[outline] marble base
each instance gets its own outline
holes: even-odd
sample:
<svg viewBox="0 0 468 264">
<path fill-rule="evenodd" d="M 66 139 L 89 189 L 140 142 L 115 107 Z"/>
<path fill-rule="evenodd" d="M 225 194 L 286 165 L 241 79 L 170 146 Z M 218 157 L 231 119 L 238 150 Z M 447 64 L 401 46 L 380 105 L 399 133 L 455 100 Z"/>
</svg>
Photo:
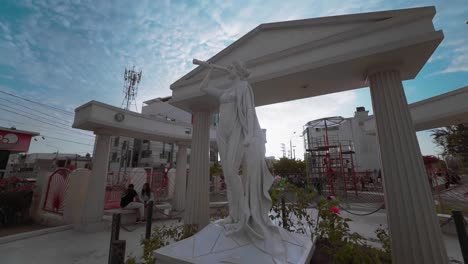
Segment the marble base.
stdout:
<svg viewBox="0 0 468 264">
<path fill-rule="evenodd" d="M 156 258 L 158 263 L 167 264 L 178 264 L 199 263 L 208 264 L 221 263 L 244 264 L 253 263 L 257 264 L 266 263 L 280 263 L 269 255 L 255 247 L 250 240 L 245 237 L 240 236 L 226 237 L 221 226 L 212 223 L 193 236 L 189 238 L 159 249 L 154 252 Z M 287 264 L 302 264 L 309 263 L 315 249 L 315 245 L 308 236 L 289 232 L 280 228 L 282 237 L 287 247 Z"/>
</svg>

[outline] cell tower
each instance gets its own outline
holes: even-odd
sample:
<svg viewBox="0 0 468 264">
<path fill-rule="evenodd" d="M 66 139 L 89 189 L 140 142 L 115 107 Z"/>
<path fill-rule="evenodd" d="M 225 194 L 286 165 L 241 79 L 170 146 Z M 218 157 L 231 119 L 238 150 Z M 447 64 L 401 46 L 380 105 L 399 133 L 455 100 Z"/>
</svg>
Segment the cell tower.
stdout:
<svg viewBox="0 0 468 264">
<path fill-rule="evenodd" d="M 138 87 L 138 85 L 141 79 L 142 72 L 141 69 L 138 73 L 135 69 L 135 65 L 131 70 L 126 68 L 125 69 L 124 78 L 125 82 L 123 91 L 125 96 L 123 101 L 122 103 L 122 107 L 127 110 L 130 110 L 131 106 L 134 105 L 137 112 L 139 112 L 138 111 L 135 98 L 136 98 Z"/>
</svg>

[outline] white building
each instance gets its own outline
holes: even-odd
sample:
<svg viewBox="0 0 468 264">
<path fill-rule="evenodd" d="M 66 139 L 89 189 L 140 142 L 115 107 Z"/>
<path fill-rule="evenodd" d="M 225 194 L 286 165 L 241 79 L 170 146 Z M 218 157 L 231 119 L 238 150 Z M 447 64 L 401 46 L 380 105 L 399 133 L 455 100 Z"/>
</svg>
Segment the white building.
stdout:
<svg viewBox="0 0 468 264">
<path fill-rule="evenodd" d="M 89 155 L 83 156 L 71 153 L 32 153 L 28 154 L 15 154 L 11 155 L 7 169 L 7 176 L 17 176 L 23 178 L 36 178 L 40 170 L 41 171 L 53 171 L 59 168 L 66 168 L 72 165 L 76 168 L 91 168 L 91 156 Z"/>
<path fill-rule="evenodd" d="M 378 148 L 377 139 L 375 133 L 369 133 L 365 128 L 365 124 L 366 120 L 370 119 L 368 112 L 364 107 L 357 107 L 354 117 L 340 119 L 338 116 L 338 124 L 331 122 L 327 124 L 327 130 L 323 125 L 315 127 L 307 127 L 304 131 L 305 147 L 308 152 L 321 146 L 323 151 L 326 151 L 325 144 L 326 131 L 328 135 L 329 146 L 336 146 L 341 145 L 342 157 L 344 165 L 346 166 L 346 160 L 352 161 L 355 171 L 372 171 L 380 169 L 380 162 L 378 156 Z M 329 148 L 329 152 L 333 152 L 333 148 Z M 321 160 L 316 162 L 322 162 Z"/>
<path fill-rule="evenodd" d="M 148 167 L 159 168 L 168 166 L 173 168 L 176 158 L 176 154 L 178 150 L 177 144 L 141 139 L 135 139 L 127 137 L 117 136 L 111 138 L 111 146 L 109 158 L 109 171 L 117 172 L 126 170 L 135 167 Z M 142 110 L 142 114 L 150 117 L 154 119 L 161 119 L 166 121 L 183 123 L 187 124 L 186 134 L 191 134 L 191 130 L 192 114 L 173 106 L 167 102 L 172 98 L 170 97 L 157 98 L 145 101 Z M 213 144 L 210 151 L 210 159 L 211 163 L 217 162 L 217 153 Z M 218 119 L 218 115 L 214 114 L 211 125 L 216 126 Z M 190 149 L 188 149 L 188 162 L 189 164 L 190 156 Z"/>
</svg>

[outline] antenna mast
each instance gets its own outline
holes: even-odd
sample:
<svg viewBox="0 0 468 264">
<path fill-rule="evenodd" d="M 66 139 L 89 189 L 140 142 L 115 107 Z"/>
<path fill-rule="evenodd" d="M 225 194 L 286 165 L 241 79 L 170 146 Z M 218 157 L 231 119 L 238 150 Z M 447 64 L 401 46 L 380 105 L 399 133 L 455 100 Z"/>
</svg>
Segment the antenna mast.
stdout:
<svg viewBox="0 0 468 264">
<path fill-rule="evenodd" d="M 135 66 L 132 67 L 134 68 L 130 69 L 125 68 L 124 79 L 124 90 L 123 88 L 124 95 L 124 99 L 121 107 L 127 110 L 131 110 L 132 105 L 136 106 L 135 107 L 135 109 L 138 113 L 138 111 L 135 98 L 136 98 L 138 89 L 138 85 L 141 79 L 142 72 L 141 69 L 138 73 L 135 69 Z"/>
</svg>

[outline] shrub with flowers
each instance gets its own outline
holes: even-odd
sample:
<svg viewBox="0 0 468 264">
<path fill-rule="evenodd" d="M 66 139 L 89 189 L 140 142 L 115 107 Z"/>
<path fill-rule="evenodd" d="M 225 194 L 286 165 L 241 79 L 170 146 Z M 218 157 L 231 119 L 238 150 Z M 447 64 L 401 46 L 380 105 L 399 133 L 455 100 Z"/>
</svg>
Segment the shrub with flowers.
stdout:
<svg viewBox="0 0 468 264">
<path fill-rule="evenodd" d="M 23 180 L 17 177 L 8 177 L 10 178 L 0 179 L 0 192 L 32 192 L 35 186 L 34 184 Z"/>
<path fill-rule="evenodd" d="M 8 177 L 10 178 L 0 179 L 0 208 L 9 208 L 17 210 L 21 210 L 29 208 L 31 204 L 32 200 L 32 194 L 35 187 L 33 183 L 28 182 L 16 177 Z"/>
</svg>

